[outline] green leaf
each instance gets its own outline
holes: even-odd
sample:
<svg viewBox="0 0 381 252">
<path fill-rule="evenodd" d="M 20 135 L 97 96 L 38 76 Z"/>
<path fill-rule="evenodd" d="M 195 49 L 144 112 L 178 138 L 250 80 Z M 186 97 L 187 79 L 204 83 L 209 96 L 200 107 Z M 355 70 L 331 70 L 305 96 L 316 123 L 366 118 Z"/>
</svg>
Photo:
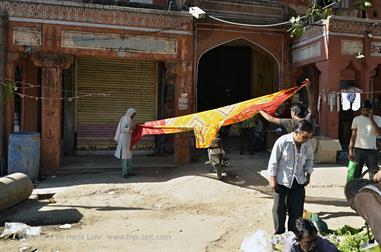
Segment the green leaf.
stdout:
<svg viewBox="0 0 381 252">
<path fill-rule="evenodd" d="M 13 93 L 15 88 L 16 88 L 16 84 L 12 81 L 7 80 L 3 81 L 4 86 L 3 87 L 3 95 L 2 99 L 3 103 L 7 103 L 12 96 Z"/>
</svg>

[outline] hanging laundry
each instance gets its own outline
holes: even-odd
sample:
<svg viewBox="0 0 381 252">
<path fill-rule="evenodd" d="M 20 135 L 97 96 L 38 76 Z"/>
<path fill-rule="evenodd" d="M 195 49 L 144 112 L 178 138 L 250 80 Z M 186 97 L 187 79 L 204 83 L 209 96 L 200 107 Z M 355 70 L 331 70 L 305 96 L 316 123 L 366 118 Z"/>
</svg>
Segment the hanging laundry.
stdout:
<svg viewBox="0 0 381 252">
<path fill-rule="evenodd" d="M 359 110 L 361 106 L 361 94 L 359 93 L 355 93 L 355 99 L 352 104 L 352 110 L 355 111 Z"/>
<path fill-rule="evenodd" d="M 341 102 L 343 110 L 346 111 L 350 109 L 351 105 L 351 104 L 347 97 L 349 93 L 341 93 Z"/>
<path fill-rule="evenodd" d="M 322 99 L 323 103 L 326 103 L 327 101 L 327 90 L 325 87 L 324 90 L 323 88 L 321 92 L 322 94 Z"/>
<path fill-rule="evenodd" d="M 340 93 L 336 93 L 337 107 L 336 105 L 337 109 L 337 112 L 341 111 L 340 110 L 340 102 L 341 98 Z"/>
<path fill-rule="evenodd" d="M 317 105 L 317 111 L 320 111 L 321 99 L 322 97 L 320 93 L 319 95 Z"/>
<path fill-rule="evenodd" d="M 331 92 L 329 93 L 328 94 L 328 102 L 330 110 L 330 112 L 333 112 L 334 110 L 335 105 L 336 101 L 336 94 L 335 92 Z"/>
</svg>

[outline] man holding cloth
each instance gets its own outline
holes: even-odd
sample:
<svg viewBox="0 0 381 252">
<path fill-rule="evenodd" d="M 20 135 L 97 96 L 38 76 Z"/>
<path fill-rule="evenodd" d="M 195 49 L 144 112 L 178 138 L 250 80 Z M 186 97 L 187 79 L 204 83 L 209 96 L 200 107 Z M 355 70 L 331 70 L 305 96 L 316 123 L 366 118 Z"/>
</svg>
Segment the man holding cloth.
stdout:
<svg viewBox="0 0 381 252">
<path fill-rule="evenodd" d="M 289 215 L 288 224 L 288 231 L 295 231 L 295 223 L 297 218 L 303 216 L 305 193 L 305 186 L 309 184 L 311 175 L 313 171 L 313 166 L 314 152 L 311 144 L 308 140 L 312 137 L 313 129 L 312 124 L 305 120 L 300 120 L 296 126 L 294 132 L 281 136 L 274 144 L 268 165 L 269 178 L 270 186 L 273 192 L 274 199 L 273 208 L 273 219 L 275 230 L 275 234 L 281 234 L 285 232 L 286 211 Z"/>
</svg>

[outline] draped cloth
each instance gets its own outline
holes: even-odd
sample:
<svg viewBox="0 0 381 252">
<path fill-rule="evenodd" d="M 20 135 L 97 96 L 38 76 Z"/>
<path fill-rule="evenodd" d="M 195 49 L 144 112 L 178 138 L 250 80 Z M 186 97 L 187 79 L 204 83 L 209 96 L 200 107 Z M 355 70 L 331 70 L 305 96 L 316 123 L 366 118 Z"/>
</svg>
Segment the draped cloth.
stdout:
<svg viewBox="0 0 381 252">
<path fill-rule="evenodd" d="M 255 98 L 238 103 L 219 108 L 182 116 L 154 121 L 147 122 L 136 126 L 133 132 L 131 142 L 131 148 L 143 137 L 146 135 L 171 134 L 189 131 L 193 131 L 196 141 L 196 148 L 206 148 L 210 146 L 220 128 L 220 127 L 241 122 L 252 117 L 257 114 L 260 109 L 272 115 L 280 105 L 306 85 L 303 85 L 297 87 L 282 90 L 278 92 L 271 94 Z"/>
</svg>

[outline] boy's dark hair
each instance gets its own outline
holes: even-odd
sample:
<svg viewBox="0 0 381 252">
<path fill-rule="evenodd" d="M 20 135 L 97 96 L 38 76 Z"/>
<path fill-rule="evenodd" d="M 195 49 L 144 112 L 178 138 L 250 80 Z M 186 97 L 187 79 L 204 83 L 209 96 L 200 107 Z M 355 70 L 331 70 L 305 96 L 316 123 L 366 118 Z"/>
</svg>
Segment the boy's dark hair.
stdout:
<svg viewBox="0 0 381 252">
<path fill-rule="evenodd" d="M 364 100 L 361 105 L 361 108 L 372 109 L 372 103 L 368 100 Z"/>
<path fill-rule="evenodd" d="M 313 125 L 308 121 L 303 119 L 303 120 L 298 121 L 298 122 L 294 130 L 294 132 L 298 132 L 305 131 L 303 132 L 313 133 L 314 129 Z"/>
<path fill-rule="evenodd" d="M 316 228 L 313 223 L 309 220 L 301 218 L 298 218 L 296 221 L 294 233 L 296 237 L 295 239 L 298 241 L 300 241 L 303 237 L 304 234 L 306 234 L 309 236 L 314 235 L 312 234 L 317 234 L 318 232 Z"/>
<path fill-rule="evenodd" d="M 351 203 L 353 200 L 355 196 L 360 190 L 363 187 L 371 184 L 371 181 L 367 179 L 353 179 L 352 181 L 348 182 L 345 186 L 345 187 L 344 191 L 347 202 L 351 205 Z"/>
<path fill-rule="evenodd" d="M 303 104 L 299 103 L 295 103 L 291 105 L 290 110 L 295 113 L 296 116 L 300 118 L 304 118 L 307 114 L 307 109 Z"/>
</svg>

